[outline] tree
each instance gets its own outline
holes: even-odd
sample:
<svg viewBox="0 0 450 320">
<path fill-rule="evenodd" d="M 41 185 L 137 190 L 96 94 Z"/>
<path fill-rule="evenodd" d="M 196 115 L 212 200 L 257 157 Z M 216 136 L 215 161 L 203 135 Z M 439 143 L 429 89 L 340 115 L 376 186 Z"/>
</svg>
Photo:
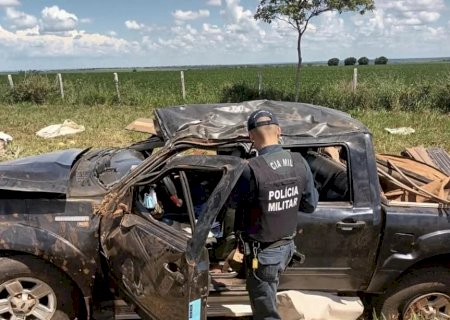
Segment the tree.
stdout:
<svg viewBox="0 0 450 320">
<path fill-rule="evenodd" d="M 386 56 L 382 56 L 375 59 L 375 64 L 378 65 L 384 65 L 388 63 L 388 58 L 384 57 Z"/>
<path fill-rule="evenodd" d="M 357 61 L 355 57 L 349 57 L 344 60 L 344 65 L 348 66 L 351 65 L 355 65 Z"/>
<path fill-rule="evenodd" d="M 361 65 L 368 65 L 369 63 L 369 59 L 366 57 L 362 57 L 358 59 L 358 64 Z"/>
<path fill-rule="evenodd" d="M 328 66 L 338 66 L 340 61 L 338 58 L 332 58 L 328 60 Z"/>
<path fill-rule="evenodd" d="M 363 15 L 366 11 L 374 9 L 374 0 L 261 0 L 257 8 L 254 18 L 270 24 L 273 20 L 278 20 L 286 22 L 297 31 L 297 50 L 298 60 L 296 74 L 295 101 L 298 101 L 300 90 L 300 74 L 302 59 L 301 40 L 312 18 L 328 11 L 337 11 L 340 13 L 348 11 L 358 12 Z"/>
</svg>

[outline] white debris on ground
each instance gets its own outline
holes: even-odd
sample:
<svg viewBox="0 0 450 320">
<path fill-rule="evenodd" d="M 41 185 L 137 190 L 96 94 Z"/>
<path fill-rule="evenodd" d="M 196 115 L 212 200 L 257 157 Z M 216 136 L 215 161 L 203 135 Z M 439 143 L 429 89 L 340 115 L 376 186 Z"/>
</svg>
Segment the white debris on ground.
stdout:
<svg viewBox="0 0 450 320">
<path fill-rule="evenodd" d="M 66 120 L 61 124 L 57 124 L 51 125 L 41 129 L 37 132 L 36 131 L 36 135 L 45 138 L 51 138 L 68 135 L 76 134 L 85 131 L 85 127 L 77 124 L 71 120 Z"/>
<path fill-rule="evenodd" d="M 402 127 L 398 128 L 385 128 L 383 129 L 391 134 L 404 135 L 408 135 L 416 132 L 415 131 L 413 128 L 409 127 Z"/>
<path fill-rule="evenodd" d="M 5 152 L 5 148 L 7 144 L 13 140 L 13 138 L 9 135 L 3 132 L 0 132 L 0 154 Z"/>
<path fill-rule="evenodd" d="M 364 307 L 361 301 L 358 297 L 343 297 L 321 292 L 311 292 L 302 291 L 304 292 L 289 290 L 291 291 L 284 291 L 277 294 L 278 302 L 278 310 L 282 320 L 354 320 L 363 314 Z"/>
</svg>

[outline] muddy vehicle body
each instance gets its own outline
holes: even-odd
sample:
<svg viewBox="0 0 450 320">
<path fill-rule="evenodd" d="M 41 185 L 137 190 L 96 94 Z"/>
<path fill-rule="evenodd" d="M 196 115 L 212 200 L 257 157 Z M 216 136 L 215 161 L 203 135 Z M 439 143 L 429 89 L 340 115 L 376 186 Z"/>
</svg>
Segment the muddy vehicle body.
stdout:
<svg viewBox="0 0 450 320">
<path fill-rule="evenodd" d="M 382 196 L 370 131 L 347 114 L 330 109 L 303 104 L 271 101 L 254 101 L 237 104 L 195 105 L 156 110 L 157 132 L 147 140 L 127 148 L 98 150 L 69 150 L 0 163 L 0 319 L 70 319 L 99 318 L 105 313 L 116 319 L 134 318 L 118 309 L 132 308 L 144 319 L 204 319 L 208 316 L 240 316 L 250 314 L 244 279 L 232 270 L 211 274 L 211 265 L 222 266 L 236 243 L 235 231 L 236 183 L 252 151 L 245 128 L 246 117 L 256 108 L 267 108 L 277 114 L 283 131 L 282 147 L 302 154 L 310 164 L 320 196 L 319 206 L 313 214 L 299 213 L 296 247 L 307 258 L 302 262 L 294 260 L 282 276 L 279 289 L 326 291 L 345 296 L 359 296 L 383 313 L 407 319 L 412 312 L 450 315 L 450 230 L 449 209 L 437 203 L 389 202 Z M 327 147 L 338 151 L 341 162 L 334 161 L 327 156 Z M 150 207 L 146 201 L 153 191 L 159 200 Z M 119 299 L 126 301 L 110 305 L 104 302 Z"/>
</svg>

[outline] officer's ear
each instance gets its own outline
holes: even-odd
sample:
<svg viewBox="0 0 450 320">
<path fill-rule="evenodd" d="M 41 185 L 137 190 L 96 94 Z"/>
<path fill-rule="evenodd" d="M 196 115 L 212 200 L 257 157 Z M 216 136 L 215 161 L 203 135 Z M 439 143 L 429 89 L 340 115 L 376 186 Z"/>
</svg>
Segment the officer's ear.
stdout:
<svg viewBox="0 0 450 320">
<path fill-rule="evenodd" d="M 277 134 L 279 139 L 281 136 L 282 131 L 281 133 L 281 127 L 279 126 L 277 126 Z"/>
<path fill-rule="evenodd" d="M 253 130 L 252 130 L 250 131 L 249 132 L 249 138 L 252 143 L 254 143 L 254 139 L 255 141 L 254 136 Z"/>
</svg>

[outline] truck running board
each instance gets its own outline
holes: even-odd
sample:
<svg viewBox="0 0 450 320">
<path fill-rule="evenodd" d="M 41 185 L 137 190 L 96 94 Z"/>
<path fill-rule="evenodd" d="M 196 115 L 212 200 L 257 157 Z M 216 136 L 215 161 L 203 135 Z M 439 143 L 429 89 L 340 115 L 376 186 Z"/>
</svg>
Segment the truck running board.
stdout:
<svg viewBox="0 0 450 320">
<path fill-rule="evenodd" d="M 252 312 L 250 304 L 213 304 L 208 306 L 207 313 L 208 317 L 241 317 L 252 316 Z"/>
<path fill-rule="evenodd" d="M 221 304 L 216 302 L 208 305 L 207 313 L 208 317 L 240 317 L 251 316 L 252 312 L 251 307 L 249 303 L 237 303 Z M 128 320 L 141 319 L 133 310 L 135 309 L 122 300 L 114 300 L 114 314 L 115 312 L 114 320 Z"/>
</svg>

